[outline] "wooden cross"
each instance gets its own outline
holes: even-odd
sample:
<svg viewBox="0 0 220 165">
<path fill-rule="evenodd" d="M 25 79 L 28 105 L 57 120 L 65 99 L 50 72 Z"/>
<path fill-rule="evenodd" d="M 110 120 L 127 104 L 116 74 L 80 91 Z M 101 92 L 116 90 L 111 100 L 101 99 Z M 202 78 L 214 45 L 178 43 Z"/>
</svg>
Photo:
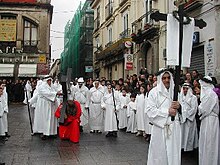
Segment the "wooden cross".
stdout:
<svg viewBox="0 0 220 165">
<path fill-rule="evenodd" d="M 179 1 L 175 1 L 175 5 L 179 6 L 178 7 L 178 9 L 177 13 L 179 17 L 179 53 L 179 65 L 177 66 L 175 66 L 175 75 L 174 84 L 175 82 L 174 90 L 174 94 L 173 101 L 177 101 L 178 100 L 178 96 L 180 80 L 180 75 L 182 59 L 182 51 L 183 39 L 183 35 L 184 17 L 189 18 L 184 12 L 184 4 L 188 1 L 186 0 L 177 0 Z M 151 14 L 150 17 L 150 18 L 155 20 L 156 21 L 167 21 L 167 14 L 160 13 L 159 11 L 156 12 Z M 201 29 L 207 26 L 206 22 L 201 19 L 199 20 L 195 19 L 195 26 L 199 27 Z M 175 119 L 175 117 L 173 115 L 171 119 L 173 122 Z"/>
<path fill-rule="evenodd" d="M 63 97 L 63 101 L 62 106 L 61 113 L 60 117 L 59 122 L 61 125 L 64 124 L 65 117 L 67 104 L 68 96 L 69 93 L 70 95 L 70 85 L 72 70 L 72 68 L 68 68 L 67 73 L 67 75 L 61 75 L 60 81 L 62 86 Z"/>
</svg>

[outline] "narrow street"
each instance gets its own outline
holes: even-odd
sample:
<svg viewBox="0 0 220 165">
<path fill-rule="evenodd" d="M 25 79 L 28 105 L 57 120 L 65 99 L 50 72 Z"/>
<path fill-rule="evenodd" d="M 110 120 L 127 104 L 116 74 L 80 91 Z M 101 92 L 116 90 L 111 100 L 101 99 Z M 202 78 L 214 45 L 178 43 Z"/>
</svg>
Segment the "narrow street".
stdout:
<svg viewBox="0 0 220 165">
<path fill-rule="evenodd" d="M 90 134 L 87 129 L 81 135 L 80 144 L 75 144 L 68 141 L 62 141 L 58 138 L 52 139 L 53 138 L 43 141 L 40 139 L 39 135 L 31 136 L 30 131 L 30 127 L 29 123 L 28 116 L 27 106 L 15 104 L 9 106 L 10 111 L 8 116 L 9 124 L 9 132 L 11 136 L 8 141 L 4 144 L 0 144 L 0 162 L 4 162 L 8 165 L 111 165 L 146 165 L 148 148 L 148 144 L 143 137 L 137 137 L 133 134 L 129 134 L 124 132 L 119 132 L 118 138 L 106 138 L 104 133 L 100 134 Z M 184 153 L 182 156 L 182 165 L 197 165 L 197 151 L 192 153 Z"/>
</svg>

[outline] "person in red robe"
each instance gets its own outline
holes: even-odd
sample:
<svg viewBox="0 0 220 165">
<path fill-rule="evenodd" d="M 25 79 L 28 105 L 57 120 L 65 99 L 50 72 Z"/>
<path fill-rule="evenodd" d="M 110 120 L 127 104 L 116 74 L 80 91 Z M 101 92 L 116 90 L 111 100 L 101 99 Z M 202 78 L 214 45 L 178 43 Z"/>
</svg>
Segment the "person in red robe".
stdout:
<svg viewBox="0 0 220 165">
<path fill-rule="evenodd" d="M 59 137 L 62 139 L 68 139 L 73 142 L 76 143 L 80 142 L 79 141 L 80 135 L 79 125 L 80 127 L 80 122 L 81 110 L 80 103 L 77 101 L 68 100 L 67 103 L 66 113 L 65 117 L 64 124 L 60 125 L 59 128 Z M 57 109 L 55 113 L 55 116 L 58 118 L 60 118 L 62 106 L 62 102 L 59 107 Z"/>
</svg>

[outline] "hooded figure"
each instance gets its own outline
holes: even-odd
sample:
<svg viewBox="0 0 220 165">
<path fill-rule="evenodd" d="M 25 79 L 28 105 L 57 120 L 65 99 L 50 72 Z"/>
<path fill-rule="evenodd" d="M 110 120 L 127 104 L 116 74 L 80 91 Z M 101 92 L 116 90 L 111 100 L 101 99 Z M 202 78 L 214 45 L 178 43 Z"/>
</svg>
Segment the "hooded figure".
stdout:
<svg viewBox="0 0 220 165">
<path fill-rule="evenodd" d="M 199 165 L 217 165 L 218 163 L 218 154 L 219 150 L 218 146 L 219 140 L 219 117 L 218 119 L 219 113 L 219 103 L 217 94 L 213 91 L 214 87 L 211 77 L 207 76 L 206 76 L 200 80 L 199 81 L 199 82 L 201 86 L 201 91 L 200 98 L 201 102 L 198 108 L 201 122 L 200 130 L 199 143 Z"/>
<path fill-rule="evenodd" d="M 91 129 L 90 132 L 93 133 L 96 131 L 99 133 L 101 133 L 101 131 L 103 128 L 103 110 L 101 108 L 101 100 L 104 95 L 104 87 L 100 84 L 99 80 L 95 80 L 97 81 L 94 81 L 94 87 L 92 87 L 89 91 L 89 124 Z"/>
<path fill-rule="evenodd" d="M 178 113 L 180 106 L 178 101 L 173 101 L 173 95 L 174 85 L 172 73 L 167 70 L 162 70 L 158 73 L 157 80 L 157 86 L 152 89 L 149 93 L 148 97 L 148 101 L 146 111 L 151 123 L 153 124 L 151 132 L 151 139 L 149 147 L 148 160 L 147 164 L 152 165 L 181 165 L 181 130 L 179 118 Z M 175 116 L 175 120 L 171 122 L 171 116 Z"/>
<path fill-rule="evenodd" d="M 183 119 L 181 127 L 182 129 L 182 147 L 184 150 L 185 151 L 192 151 L 193 149 L 198 147 L 198 137 L 197 126 L 196 122 L 195 117 L 197 110 L 198 107 L 197 98 L 195 95 L 193 95 L 192 89 L 189 83 L 184 83 L 181 89 L 180 98 L 180 102 L 182 109 L 182 117 Z"/>
<path fill-rule="evenodd" d="M 6 84 L 2 84 L 1 86 L 3 89 L 3 94 L 2 98 L 3 96 L 4 106 L 4 112 L 2 117 L 4 128 L 5 135 L 8 139 L 10 136 L 8 133 L 8 118 L 7 116 L 9 111 L 7 110 L 9 110 L 8 105 L 8 94 L 6 90 Z"/>
<path fill-rule="evenodd" d="M 88 110 L 88 94 L 89 90 L 88 89 L 84 84 L 84 79 L 81 77 L 80 76 L 77 83 L 75 87 L 74 85 L 74 89 L 73 87 L 71 91 L 72 98 L 80 103 L 81 108 L 82 112 L 82 114 L 80 118 L 81 122 L 80 124 L 81 128 L 81 132 L 82 131 L 82 127 L 86 125 L 87 123 L 88 125 L 88 117 L 89 119 Z"/>
<path fill-rule="evenodd" d="M 31 96 L 32 88 L 31 83 L 28 79 L 24 89 L 25 98 L 23 102 L 25 104 L 27 104 L 27 102 L 30 98 L 31 100 Z M 26 92 L 27 92 L 27 93 L 26 94 Z"/>
<path fill-rule="evenodd" d="M 42 85 L 39 86 L 38 93 L 38 97 L 35 110 L 36 111 L 34 121 L 33 132 L 36 133 L 43 133 L 42 140 L 44 140 L 50 135 L 56 135 L 57 133 L 57 120 L 55 117 L 55 112 L 58 106 L 56 99 L 57 94 L 61 94 L 60 93 L 55 91 L 52 87 L 52 78 L 48 76 L 44 78 Z"/>
</svg>

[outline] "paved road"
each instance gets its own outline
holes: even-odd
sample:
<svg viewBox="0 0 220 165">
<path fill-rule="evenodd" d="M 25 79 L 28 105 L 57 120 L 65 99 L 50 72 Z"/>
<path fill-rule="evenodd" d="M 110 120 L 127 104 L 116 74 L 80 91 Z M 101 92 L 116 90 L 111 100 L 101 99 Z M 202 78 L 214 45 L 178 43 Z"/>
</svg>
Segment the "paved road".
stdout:
<svg viewBox="0 0 220 165">
<path fill-rule="evenodd" d="M 31 136 L 27 110 L 27 107 L 23 105 L 17 105 L 13 104 L 15 105 L 10 105 L 9 122 L 9 131 L 11 135 L 10 139 L 4 144 L 0 144 L 0 162 L 4 162 L 8 165 L 146 165 L 148 148 L 149 144 L 145 141 L 143 137 L 136 137 L 132 134 L 128 134 L 124 132 L 119 132 L 118 138 L 106 138 L 104 134 L 90 134 L 87 129 L 81 136 L 80 142 L 79 144 L 75 144 L 68 141 L 62 141 L 58 138 L 54 139 L 49 139 L 43 142 L 40 138 L 39 135 Z M 197 152 L 190 153 L 184 153 L 182 156 L 182 165 L 197 165 Z"/>
</svg>

